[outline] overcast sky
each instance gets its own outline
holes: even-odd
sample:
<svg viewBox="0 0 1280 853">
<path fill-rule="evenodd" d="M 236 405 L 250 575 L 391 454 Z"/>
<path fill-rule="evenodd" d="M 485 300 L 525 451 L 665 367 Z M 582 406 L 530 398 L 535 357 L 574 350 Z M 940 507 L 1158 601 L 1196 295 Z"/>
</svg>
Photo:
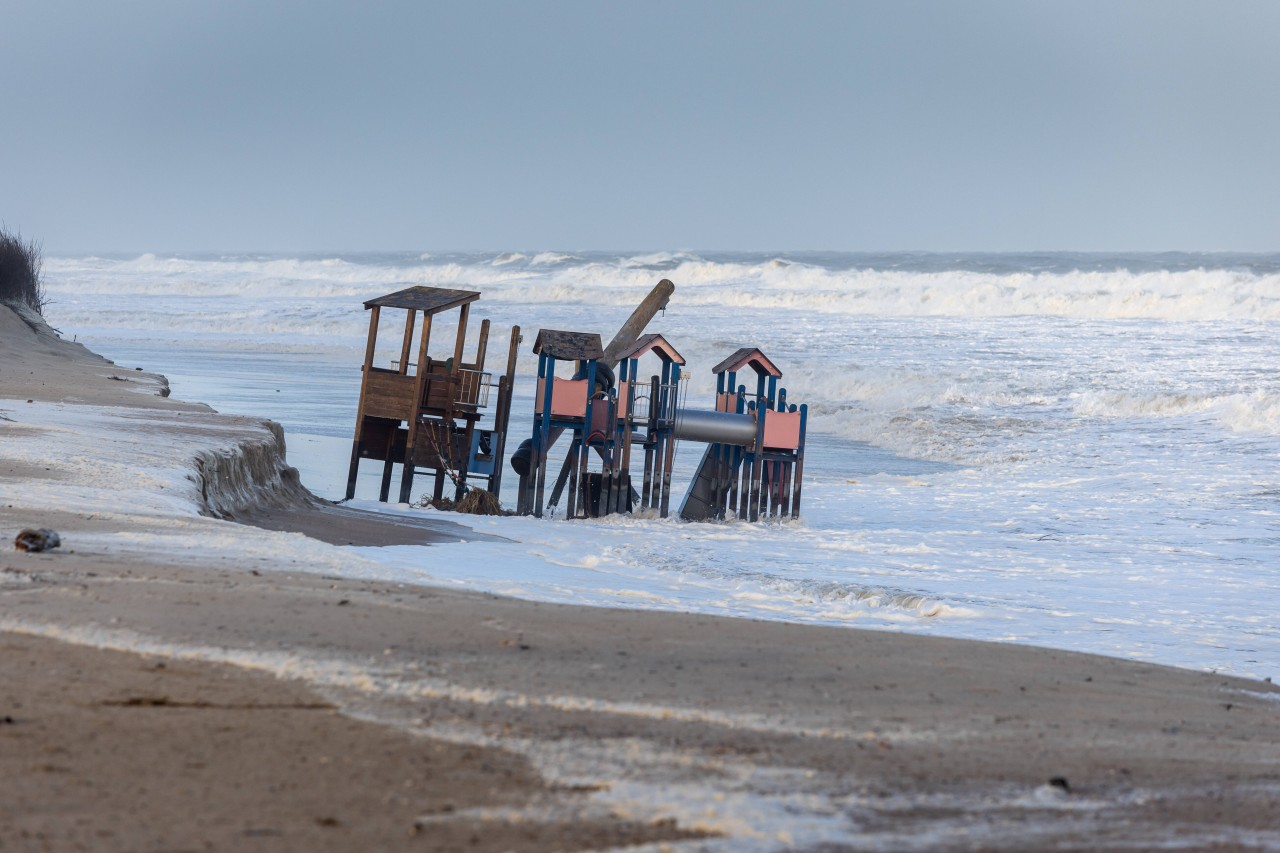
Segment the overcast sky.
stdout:
<svg viewBox="0 0 1280 853">
<path fill-rule="evenodd" d="M 1280 2 L 1262 2 L 1081 2 L 709 2 L 266 2 L 81 2 L 0 0 L 0 77 L 5 83 L 0 138 L 0 220 L 57 254 L 90 251 L 346 251 L 372 249 L 1117 250 L 1280 250 Z"/>
</svg>

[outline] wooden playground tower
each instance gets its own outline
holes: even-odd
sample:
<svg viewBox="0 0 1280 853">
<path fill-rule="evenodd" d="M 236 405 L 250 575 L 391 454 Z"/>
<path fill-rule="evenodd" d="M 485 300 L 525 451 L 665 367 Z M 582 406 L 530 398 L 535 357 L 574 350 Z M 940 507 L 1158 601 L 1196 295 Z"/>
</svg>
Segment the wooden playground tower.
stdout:
<svg viewBox="0 0 1280 853">
<path fill-rule="evenodd" d="M 446 477 L 455 483 L 455 501 L 463 498 L 469 477 L 487 480 L 487 489 L 496 496 L 499 490 L 520 330 L 513 326 L 506 370 L 497 383 L 492 420 L 488 427 L 481 427 L 494 387 L 491 373 L 484 370 L 490 323 L 486 318 L 481 323 L 475 358 L 470 364 L 463 361 L 470 307 L 480 296 L 479 292 L 415 286 L 364 302 L 371 315 L 346 495 L 346 499 L 354 498 L 359 464 L 363 458 L 384 463 L 379 498 L 387 502 L 395 463 L 402 465 L 398 502 L 408 503 L 416 471 L 423 470 L 434 474 L 433 498 L 442 498 Z M 399 309 L 407 312 L 398 360 L 389 369 L 374 365 L 382 309 Z M 450 356 L 433 360 L 429 353 L 433 321 L 441 314 L 458 310 L 457 331 Z M 418 314 L 422 315 L 416 363 L 410 363 Z"/>
</svg>

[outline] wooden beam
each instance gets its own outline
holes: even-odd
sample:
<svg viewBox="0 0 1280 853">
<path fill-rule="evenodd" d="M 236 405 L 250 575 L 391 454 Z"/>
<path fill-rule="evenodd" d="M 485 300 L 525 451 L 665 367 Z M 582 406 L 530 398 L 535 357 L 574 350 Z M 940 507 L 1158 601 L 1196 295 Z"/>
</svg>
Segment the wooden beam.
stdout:
<svg viewBox="0 0 1280 853">
<path fill-rule="evenodd" d="M 477 351 L 475 363 L 475 370 L 482 372 L 484 369 L 490 325 L 490 320 L 486 318 L 482 320 L 477 347 Z"/>
<path fill-rule="evenodd" d="M 469 304 L 465 304 L 461 307 L 453 358 L 453 372 L 456 372 L 461 366 L 466 334 L 466 330 L 469 312 Z"/>
<path fill-rule="evenodd" d="M 380 315 L 380 306 L 373 306 L 370 310 L 370 326 L 362 375 L 361 388 L 357 411 L 357 416 L 353 439 L 353 444 L 345 499 L 349 500 L 354 497 L 359 461 L 360 442 L 363 422 L 366 392 L 375 351 Z"/>
<path fill-rule="evenodd" d="M 424 396 L 427 378 L 430 372 L 430 362 L 427 356 L 433 316 L 424 312 L 415 380 L 415 391 L 407 414 L 408 428 L 399 499 L 401 503 L 408 503 L 414 477 L 415 451 L 419 428 L 419 414 Z"/>
<path fill-rule="evenodd" d="M 415 329 L 416 311 L 410 308 L 407 313 L 407 317 L 400 358 L 399 371 L 400 375 L 406 375 L 407 373 L 414 331 Z"/>
</svg>

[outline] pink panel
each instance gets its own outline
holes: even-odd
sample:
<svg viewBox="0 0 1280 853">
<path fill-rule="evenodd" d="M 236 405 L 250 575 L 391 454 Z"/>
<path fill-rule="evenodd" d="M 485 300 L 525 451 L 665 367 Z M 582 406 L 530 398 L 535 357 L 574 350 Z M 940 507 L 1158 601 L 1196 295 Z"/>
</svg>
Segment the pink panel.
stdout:
<svg viewBox="0 0 1280 853">
<path fill-rule="evenodd" d="M 619 420 L 625 418 L 630 391 L 631 381 L 626 381 L 617 383 L 617 416 Z"/>
<path fill-rule="evenodd" d="M 605 399 L 597 399 L 593 401 L 591 432 L 593 438 L 607 438 L 612 436 L 614 425 L 610 423 L 609 401 Z"/>
<path fill-rule="evenodd" d="M 737 393 L 717 393 L 716 410 L 723 412 L 736 412 L 737 400 Z"/>
<path fill-rule="evenodd" d="M 766 411 L 764 431 L 764 444 L 767 449 L 797 450 L 799 445 L 801 416 L 800 412 L 777 412 L 771 411 Z"/>
<path fill-rule="evenodd" d="M 555 378 L 553 386 L 552 407 L 552 415 L 571 417 L 583 417 L 585 413 L 587 394 L 587 380 L 570 380 Z M 545 384 L 543 379 L 539 379 L 535 408 L 535 413 L 541 413 Z"/>
</svg>

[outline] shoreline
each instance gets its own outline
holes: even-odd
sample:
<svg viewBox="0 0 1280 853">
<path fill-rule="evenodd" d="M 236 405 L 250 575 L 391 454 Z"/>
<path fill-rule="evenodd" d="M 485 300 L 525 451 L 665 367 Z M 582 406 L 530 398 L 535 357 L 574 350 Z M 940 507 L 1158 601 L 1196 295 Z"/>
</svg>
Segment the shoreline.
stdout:
<svg viewBox="0 0 1280 853">
<path fill-rule="evenodd" d="M 346 536 L 308 508 L 284 466 L 280 435 L 260 422 L 161 397 L 162 378 L 126 371 L 48 332 L 23 334 L 27 325 L 0 307 L 0 496 L 0 531 L 11 538 L 22 526 L 52 527 L 64 535 L 62 549 L 43 554 L 10 553 L 3 562 L 4 640 L 38 661 L 64 655 L 83 671 L 94 671 L 102 649 L 159 655 L 182 664 L 200 693 L 229 676 L 249 694 L 314 695 L 342 710 L 339 719 L 376 721 L 369 738 L 396 737 L 493 751 L 529 767 L 506 791 L 516 805 L 439 809 L 438 796 L 423 794 L 412 807 L 436 815 L 404 848 L 446 848 L 456 827 L 481 827 L 479 849 L 542 849 L 502 834 L 514 827 L 592 825 L 596 834 L 568 844 L 585 849 L 699 833 L 715 835 L 674 849 L 899 849 L 909 845 L 940 849 L 1106 848 L 1191 837 L 1219 850 L 1280 846 L 1280 688 L 1263 682 L 1032 647 L 703 616 L 541 604 L 476 593 L 358 579 L 361 559 L 292 530 Z M 127 508 L 92 507 L 95 466 L 151 473 L 114 488 Z M 54 705 L 68 726 L 91 726 L 97 711 L 76 703 L 74 678 L 66 677 Z M 62 471 L 42 463 L 41 449 L 60 445 L 100 457 Z M 3 733 L 33 748 L 56 748 L 60 733 L 15 725 Z M 105 761 L 68 772 L 89 781 L 125 772 Z M 194 512 L 201 504 L 207 513 L 269 522 L 275 529 L 237 525 Z M 461 532 L 412 526 L 414 542 Z M 84 826 L 103 825 L 107 809 L 86 808 Z M 88 501 L 85 513 L 67 510 L 68 494 Z M 351 533 L 372 533 L 359 518 L 348 520 Z M 33 636 L 70 641 L 56 651 Z M 290 841 L 311 844 L 295 821 Z M 353 795 L 357 782 L 323 784 Z M 21 787 L 41 781 L 31 772 L 17 774 Z M 324 737 L 314 732 L 302 741 L 319 749 Z M 297 817 L 281 799 L 280 819 Z M 539 836 L 551 845 L 565 830 Z M 153 473 L 162 456 L 168 475 Z"/>
</svg>

